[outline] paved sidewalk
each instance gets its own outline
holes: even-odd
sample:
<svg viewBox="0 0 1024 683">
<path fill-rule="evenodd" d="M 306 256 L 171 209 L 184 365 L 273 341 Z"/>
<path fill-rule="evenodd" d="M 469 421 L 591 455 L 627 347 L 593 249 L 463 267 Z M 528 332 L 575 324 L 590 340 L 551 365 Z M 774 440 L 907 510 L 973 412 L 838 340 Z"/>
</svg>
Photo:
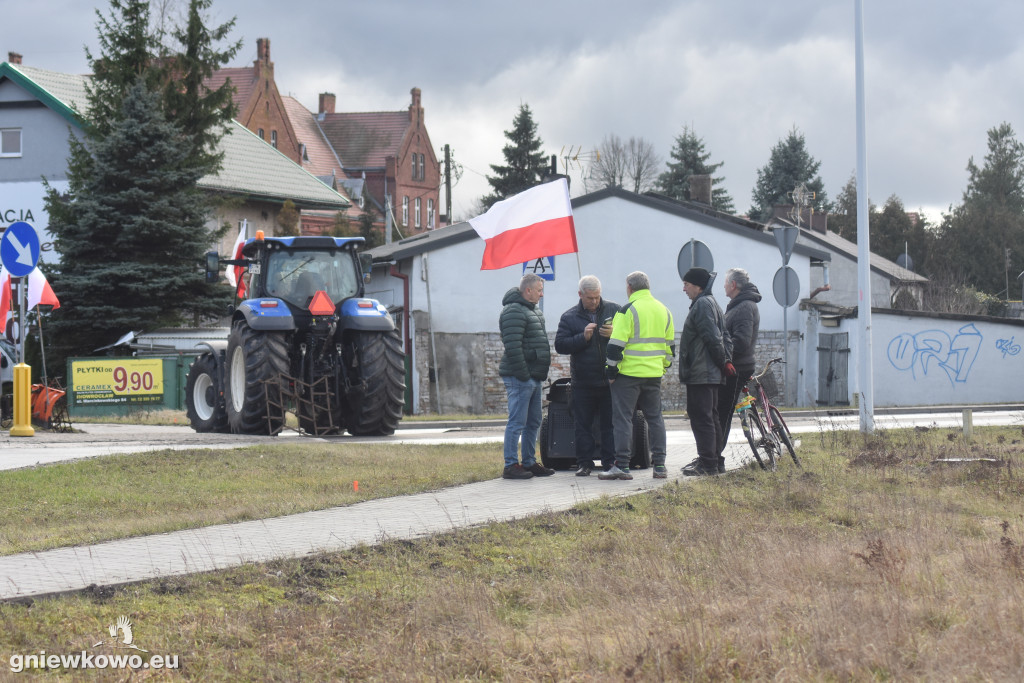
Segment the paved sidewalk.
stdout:
<svg viewBox="0 0 1024 683">
<path fill-rule="evenodd" d="M 554 476 L 523 481 L 491 480 L 427 493 L 375 500 L 348 506 L 287 516 L 107 542 L 95 545 L 74 547 L 0 557 L 0 601 L 83 589 L 92 585 L 116 585 L 155 578 L 222 569 L 249 563 L 335 551 L 395 538 L 410 539 L 449 530 L 520 518 L 546 511 L 564 510 L 580 502 L 607 495 L 620 496 L 649 491 L 681 477 L 680 468 L 697 455 L 689 430 L 669 432 L 668 479 L 653 480 L 652 470 L 637 470 L 633 481 L 600 481 L 597 476 L 575 477 L 573 472 L 558 472 Z M 729 468 L 738 467 L 750 451 L 735 441 L 727 450 Z"/>
</svg>

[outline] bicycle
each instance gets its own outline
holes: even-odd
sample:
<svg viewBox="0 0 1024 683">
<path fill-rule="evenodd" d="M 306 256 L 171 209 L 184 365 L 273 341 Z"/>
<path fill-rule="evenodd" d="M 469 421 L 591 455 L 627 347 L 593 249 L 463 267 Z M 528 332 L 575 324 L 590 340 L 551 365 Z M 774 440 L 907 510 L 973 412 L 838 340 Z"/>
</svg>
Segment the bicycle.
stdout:
<svg viewBox="0 0 1024 683">
<path fill-rule="evenodd" d="M 782 455 L 783 445 L 796 466 L 802 467 L 794 447 L 791 433 L 778 408 L 771 403 L 769 394 L 774 393 L 765 385 L 770 381 L 774 386 L 774 376 L 770 374 L 771 365 L 785 362 L 781 357 L 770 360 L 760 372 L 752 377 L 750 383 L 755 391 L 755 395 L 751 395 L 747 386 L 742 390 L 751 400 L 744 413 L 750 412 L 753 427 L 744 430 L 755 456 L 764 469 L 775 469 L 778 460 Z M 758 454 L 759 447 L 766 451 L 766 458 L 772 462 L 772 468 L 766 467 Z M 757 438 L 750 432 L 755 430 L 759 433 Z"/>
<path fill-rule="evenodd" d="M 781 457 L 781 445 L 774 433 L 767 431 L 756 409 L 755 398 L 749 392 L 745 385 L 742 390 L 743 396 L 735 407 L 735 411 L 740 417 L 742 430 L 751 448 L 755 459 L 761 468 L 767 471 L 775 471 L 777 467 L 777 454 Z"/>
</svg>

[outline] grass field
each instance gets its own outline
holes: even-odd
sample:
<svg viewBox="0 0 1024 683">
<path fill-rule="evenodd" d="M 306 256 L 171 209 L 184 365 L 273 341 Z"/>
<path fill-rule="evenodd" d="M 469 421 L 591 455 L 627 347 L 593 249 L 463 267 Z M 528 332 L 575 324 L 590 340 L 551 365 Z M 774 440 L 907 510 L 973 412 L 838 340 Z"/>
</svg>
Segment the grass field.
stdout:
<svg viewBox="0 0 1024 683">
<path fill-rule="evenodd" d="M 78 651 L 91 646 L 121 614 L 135 623 L 136 642 L 153 653 L 178 655 L 181 668 L 168 678 L 209 681 L 329 680 L 785 680 L 1019 680 L 1024 667 L 1024 435 L 1018 427 L 978 429 L 972 443 L 947 430 L 887 432 L 872 436 L 827 432 L 803 437 L 803 472 L 789 466 L 772 475 L 748 468 L 723 477 L 672 483 L 653 493 L 591 502 L 561 513 L 332 554 L 0 606 L 0 666 L 14 653 Z M 62 679 L 96 680 L 96 671 L 62 674 Z M 978 462 L 942 463 L 949 458 L 986 458 Z"/>
</svg>

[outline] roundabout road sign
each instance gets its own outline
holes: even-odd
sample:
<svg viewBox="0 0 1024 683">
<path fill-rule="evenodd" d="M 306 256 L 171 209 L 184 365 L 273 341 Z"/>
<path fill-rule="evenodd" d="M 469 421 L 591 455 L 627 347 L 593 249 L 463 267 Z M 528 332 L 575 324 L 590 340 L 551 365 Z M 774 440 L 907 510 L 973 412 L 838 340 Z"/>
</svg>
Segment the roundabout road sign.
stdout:
<svg viewBox="0 0 1024 683">
<path fill-rule="evenodd" d="M 0 241 L 0 262 L 12 277 L 25 277 L 36 268 L 40 251 L 40 243 L 38 235 L 34 228 L 26 222 L 20 221 L 11 224 L 6 228 Z"/>
</svg>

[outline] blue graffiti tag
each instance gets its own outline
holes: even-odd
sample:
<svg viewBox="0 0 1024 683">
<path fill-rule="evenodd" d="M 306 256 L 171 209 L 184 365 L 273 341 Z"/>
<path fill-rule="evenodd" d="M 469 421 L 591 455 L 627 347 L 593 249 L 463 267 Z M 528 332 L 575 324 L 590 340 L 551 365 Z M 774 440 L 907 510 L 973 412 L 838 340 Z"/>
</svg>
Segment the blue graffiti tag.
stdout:
<svg viewBox="0 0 1024 683">
<path fill-rule="evenodd" d="M 1007 355 L 1015 356 L 1019 354 L 1021 349 L 1020 345 L 1014 344 L 1014 337 L 1012 336 L 1008 339 L 999 339 L 996 343 L 996 348 L 1003 353 L 1003 358 L 1005 359 Z"/>
<path fill-rule="evenodd" d="M 956 337 L 951 340 L 948 334 L 942 330 L 929 330 L 920 332 L 915 335 L 903 333 L 890 340 L 887 351 L 888 358 L 893 367 L 901 371 L 910 370 L 915 380 L 919 378 L 918 372 L 927 377 L 929 370 L 937 366 L 946 372 L 950 382 L 966 382 L 967 378 L 980 350 L 983 336 L 973 323 L 960 328 Z"/>
</svg>

